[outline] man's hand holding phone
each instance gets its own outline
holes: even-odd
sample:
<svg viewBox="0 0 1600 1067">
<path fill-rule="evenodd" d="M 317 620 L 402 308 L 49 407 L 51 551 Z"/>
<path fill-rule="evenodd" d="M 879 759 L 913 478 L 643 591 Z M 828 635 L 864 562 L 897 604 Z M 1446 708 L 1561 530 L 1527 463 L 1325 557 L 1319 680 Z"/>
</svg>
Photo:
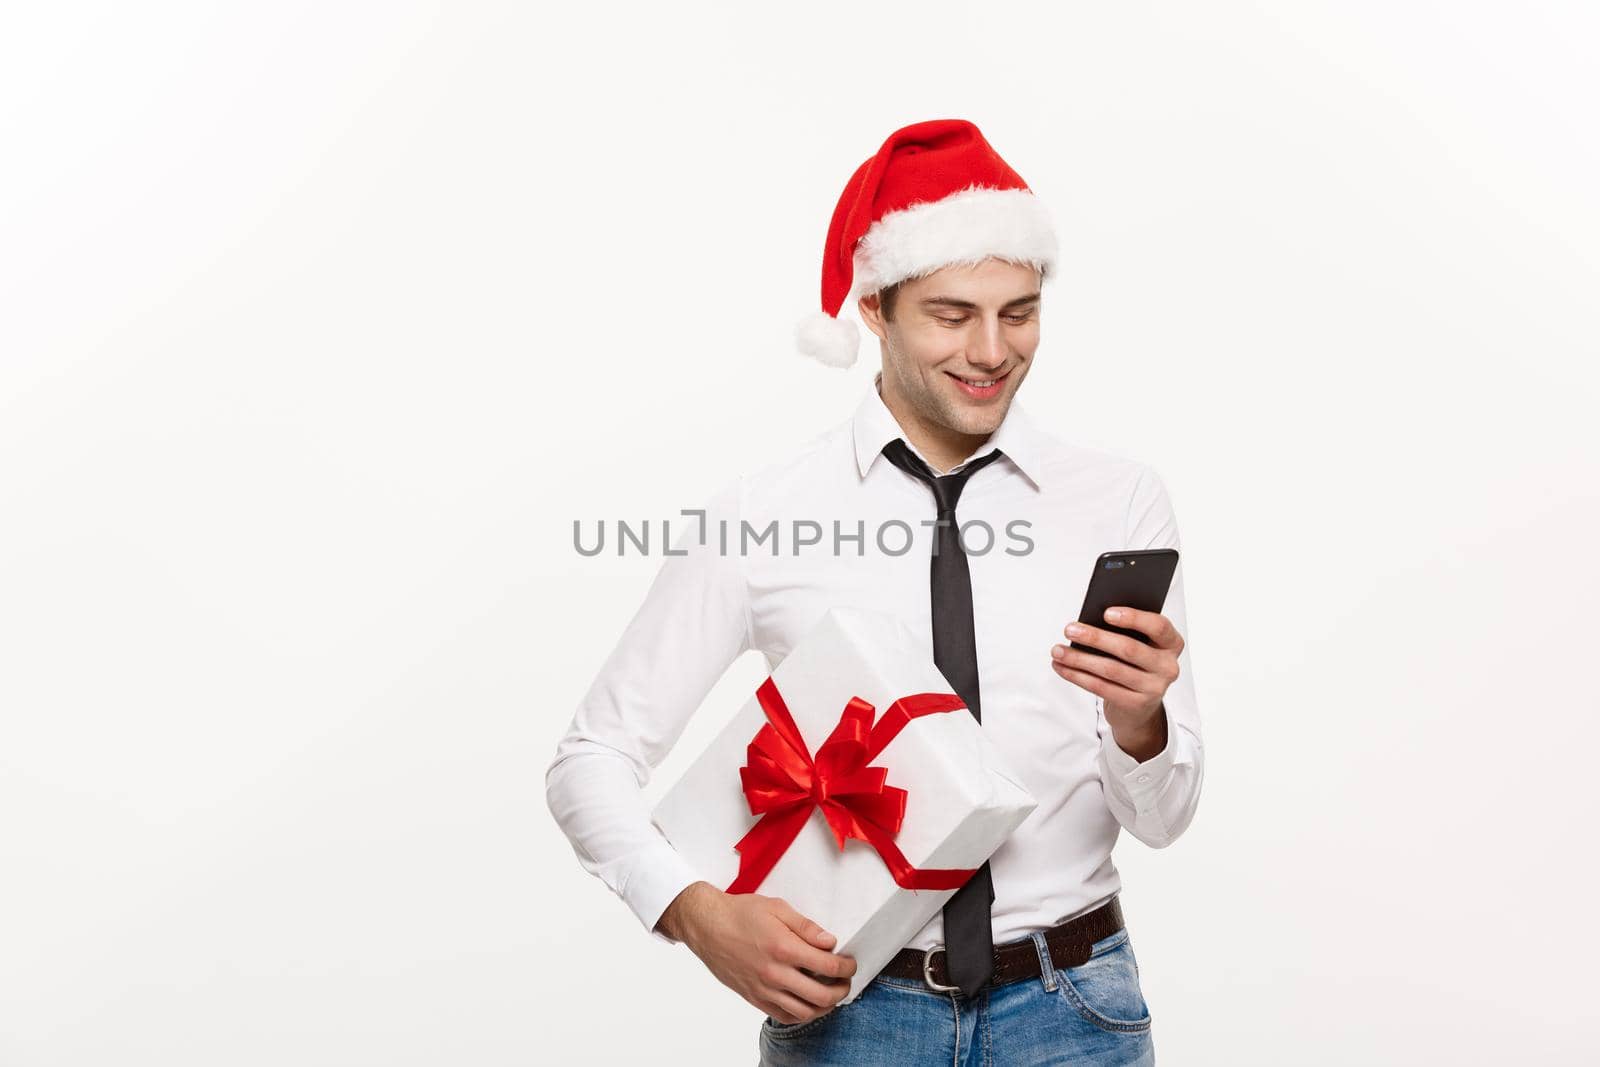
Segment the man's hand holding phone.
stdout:
<svg viewBox="0 0 1600 1067">
<path fill-rule="evenodd" d="M 1105 622 L 1146 635 L 1150 644 L 1078 621 L 1065 626 L 1064 633 L 1075 645 L 1090 645 L 1105 655 L 1057 644 L 1052 649 L 1052 666 L 1058 675 L 1103 699 L 1106 717 L 1122 750 L 1142 762 L 1162 751 L 1166 745 L 1166 719 L 1162 703 L 1166 692 L 1179 675 L 1178 658 L 1184 646 L 1184 639 L 1165 615 L 1126 606 L 1113 606 L 1105 611 Z"/>
</svg>

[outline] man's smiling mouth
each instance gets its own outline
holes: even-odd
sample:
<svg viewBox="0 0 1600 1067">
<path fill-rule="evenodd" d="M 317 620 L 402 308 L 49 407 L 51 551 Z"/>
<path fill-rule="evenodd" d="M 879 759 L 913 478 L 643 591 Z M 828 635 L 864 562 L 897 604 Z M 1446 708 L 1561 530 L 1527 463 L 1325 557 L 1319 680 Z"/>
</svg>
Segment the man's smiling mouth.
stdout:
<svg viewBox="0 0 1600 1067">
<path fill-rule="evenodd" d="M 945 372 L 956 381 L 961 392 L 976 399 L 985 399 L 997 395 L 1001 386 L 1009 375 L 1009 371 L 1004 374 L 989 378 L 969 378 L 949 372 Z"/>
</svg>

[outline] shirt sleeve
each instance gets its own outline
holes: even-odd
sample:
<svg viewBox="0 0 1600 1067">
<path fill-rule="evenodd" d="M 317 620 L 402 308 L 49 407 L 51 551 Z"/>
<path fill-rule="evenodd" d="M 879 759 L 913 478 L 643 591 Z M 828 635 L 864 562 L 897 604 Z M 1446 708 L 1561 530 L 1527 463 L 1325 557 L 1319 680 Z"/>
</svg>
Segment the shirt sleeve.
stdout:
<svg viewBox="0 0 1600 1067">
<path fill-rule="evenodd" d="M 582 866 L 613 891 L 656 939 L 672 945 L 677 942 L 654 927 L 675 896 L 700 878 L 654 825 L 642 790 L 717 680 L 740 654 L 751 647 L 748 593 L 739 554 L 719 551 L 721 522 L 728 523 L 730 546 L 738 529 L 741 482 L 736 480 L 707 501 L 703 523 L 691 514 L 676 536 L 642 603 L 582 699 L 546 773 L 546 802 L 570 842 Z"/>
<path fill-rule="evenodd" d="M 1183 564 L 1181 556 L 1162 611 L 1186 640 L 1179 656 L 1179 676 L 1167 690 L 1163 703 L 1167 726 L 1166 748 L 1141 763 L 1119 748 L 1104 714 L 1104 699 L 1096 698 L 1100 773 L 1108 806 L 1119 823 L 1137 839 L 1158 849 L 1175 841 L 1189 825 L 1197 807 L 1203 781 L 1204 759 L 1201 726 L 1195 691 L 1183 580 Z M 1165 485 L 1152 467 L 1143 466 L 1134 484 L 1128 518 L 1128 547 L 1135 549 L 1181 548 L 1177 522 Z"/>
</svg>

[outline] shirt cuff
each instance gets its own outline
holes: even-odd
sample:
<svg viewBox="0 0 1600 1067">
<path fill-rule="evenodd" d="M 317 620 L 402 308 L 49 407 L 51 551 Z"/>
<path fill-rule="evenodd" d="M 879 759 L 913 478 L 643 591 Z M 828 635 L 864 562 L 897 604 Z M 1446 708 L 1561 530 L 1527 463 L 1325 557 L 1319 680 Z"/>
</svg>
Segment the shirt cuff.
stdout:
<svg viewBox="0 0 1600 1067">
<path fill-rule="evenodd" d="M 637 858 L 632 875 L 625 886 L 622 898 L 654 939 L 673 946 L 679 942 L 655 929 L 657 922 L 670 904 L 688 886 L 703 879 L 671 844 L 663 838 L 653 844 L 646 853 Z"/>
<path fill-rule="evenodd" d="M 1109 766 L 1123 784 L 1138 810 L 1142 811 L 1149 806 L 1145 801 L 1159 795 L 1171 774 L 1178 755 L 1177 729 L 1165 707 L 1162 714 L 1166 717 L 1166 742 L 1163 750 L 1142 762 L 1137 760 L 1120 748 L 1115 739 L 1114 733 L 1108 732 L 1102 740 L 1102 748 Z"/>
</svg>

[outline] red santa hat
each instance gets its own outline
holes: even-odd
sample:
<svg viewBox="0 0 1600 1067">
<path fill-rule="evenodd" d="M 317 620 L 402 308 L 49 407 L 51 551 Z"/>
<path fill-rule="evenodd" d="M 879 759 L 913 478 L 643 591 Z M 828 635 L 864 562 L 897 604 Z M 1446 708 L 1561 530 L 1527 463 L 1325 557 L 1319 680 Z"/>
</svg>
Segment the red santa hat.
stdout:
<svg viewBox="0 0 1600 1067">
<path fill-rule="evenodd" d="M 860 334 L 856 322 L 837 318 L 845 303 L 908 278 L 924 276 L 943 266 L 974 264 L 991 257 L 1053 270 L 1057 255 L 1057 241 L 1049 212 L 1017 173 L 1006 164 L 971 121 L 939 118 L 897 129 L 851 176 L 832 215 L 823 256 L 821 296 L 822 311 L 805 317 L 795 330 L 799 351 L 829 365 L 846 368 L 856 361 Z"/>
</svg>

